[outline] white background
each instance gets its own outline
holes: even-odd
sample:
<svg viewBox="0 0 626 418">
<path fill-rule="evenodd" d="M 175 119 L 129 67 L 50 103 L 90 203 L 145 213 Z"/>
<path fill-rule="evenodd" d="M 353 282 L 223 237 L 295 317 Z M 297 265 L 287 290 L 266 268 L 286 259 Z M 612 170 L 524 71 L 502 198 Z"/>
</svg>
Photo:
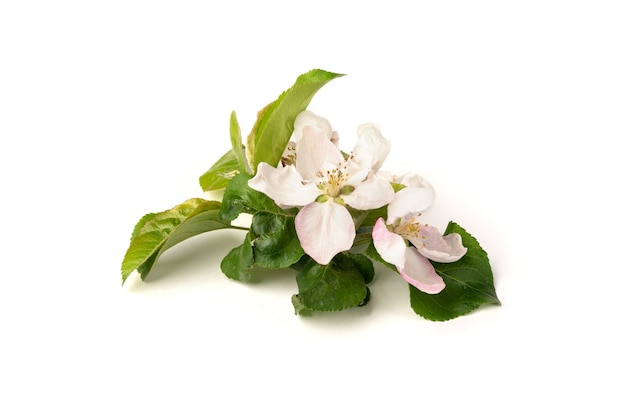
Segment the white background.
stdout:
<svg viewBox="0 0 626 418">
<path fill-rule="evenodd" d="M 566 416 L 624 416 L 624 264 L 623 143 L 626 138 L 626 14 L 620 1 L 463 1 L 415 2 L 381 1 L 341 2 L 336 0 L 311 2 L 7 1 L 0 4 L 0 98 L 2 259 L 0 289 L 0 415 L 10 417 L 43 416 L 267 416 Z M 330 119 L 348 151 L 354 142 L 357 123 L 376 122 L 395 145 L 388 161 L 406 165 L 430 180 L 438 191 L 437 203 L 425 216 L 442 228 L 452 218 L 477 237 L 489 254 L 502 307 L 490 307 L 446 323 L 429 323 L 410 310 L 407 285 L 394 273 L 381 268 L 368 307 L 304 318 L 293 315 L 290 296 L 297 291 L 292 271 L 262 274 L 258 284 L 241 284 L 225 278 L 218 269 L 221 258 L 243 238 L 239 232 L 212 232 L 184 243 L 165 254 L 146 283 L 133 280 L 121 287 L 120 265 L 133 225 L 144 213 L 164 210 L 201 193 L 196 179 L 228 148 L 228 117 L 236 109 L 245 135 L 260 109 L 312 67 L 349 74 L 324 86 L 309 108 Z"/>
</svg>

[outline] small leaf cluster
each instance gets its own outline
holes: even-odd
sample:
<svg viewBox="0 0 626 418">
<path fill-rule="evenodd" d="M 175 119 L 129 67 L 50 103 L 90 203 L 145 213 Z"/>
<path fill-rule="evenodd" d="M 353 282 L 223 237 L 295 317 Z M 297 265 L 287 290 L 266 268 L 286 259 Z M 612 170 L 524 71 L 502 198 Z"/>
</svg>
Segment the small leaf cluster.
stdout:
<svg viewBox="0 0 626 418">
<path fill-rule="evenodd" d="M 224 195 L 221 202 L 196 198 L 190 199 L 168 210 L 143 216 L 136 225 L 131 235 L 131 241 L 122 263 L 122 284 L 136 270 L 143 281 L 160 257 L 167 249 L 195 235 L 220 229 L 243 229 L 247 231 L 241 244 L 228 252 L 221 262 L 221 269 L 228 278 L 244 282 L 254 281 L 254 269 L 277 269 L 290 268 L 294 270 L 298 293 L 291 297 L 296 315 L 317 311 L 338 311 L 367 304 L 370 298 L 369 284 L 374 280 L 374 261 L 379 262 L 396 272 L 396 268 L 382 260 L 372 244 L 371 228 L 379 217 L 386 217 L 386 207 L 373 211 L 351 212 L 358 230 L 354 245 L 367 248 L 361 254 L 354 250 L 338 253 L 328 265 L 320 265 L 306 255 L 299 242 L 294 225 L 298 208 L 286 209 L 279 207 L 266 195 L 247 186 L 260 161 L 277 166 L 292 134 L 295 117 L 306 109 L 316 92 L 328 82 L 343 75 L 320 70 L 313 70 L 298 77 L 294 85 L 258 112 L 258 118 L 244 144 L 236 114 L 232 112 L 230 120 L 231 149 L 198 179 L 203 191 L 224 189 Z M 442 321 L 464 315 L 486 304 L 499 304 L 487 255 L 474 238 L 456 223 L 450 222 L 444 234 L 459 233 L 468 252 L 461 260 L 448 264 L 431 262 L 446 284 L 445 290 L 435 295 L 426 294 L 409 285 L 410 305 L 417 314 L 429 320 Z M 242 214 L 250 214 L 252 218 L 249 229 L 235 226 L 231 223 Z"/>
</svg>

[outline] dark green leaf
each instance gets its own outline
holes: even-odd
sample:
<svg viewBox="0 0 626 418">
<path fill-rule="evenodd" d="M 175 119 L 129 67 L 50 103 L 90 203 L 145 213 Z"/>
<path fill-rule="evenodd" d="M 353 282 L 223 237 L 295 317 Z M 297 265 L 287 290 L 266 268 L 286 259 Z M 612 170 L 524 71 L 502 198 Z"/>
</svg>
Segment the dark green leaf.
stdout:
<svg viewBox="0 0 626 418">
<path fill-rule="evenodd" d="M 443 291 L 435 295 L 428 295 L 409 285 L 411 305 L 415 312 L 426 319 L 438 321 L 448 320 L 471 312 L 485 304 L 500 304 L 495 291 L 492 273 L 487 254 L 480 246 L 476 239 L 454 222 L 450 222 L 444 234 L 457 233 L 461 235 L 464 246 L 469 249 L 462 259 L 454 263 L 441 263 L 431 262 L 438 274 L 444 279 L 446 286 Z"/>
<path fill-rule="evenodd" d="M 204 191 L 217 190 L 225 188 L 228 184 L 231 178 L 240 172 L 240 164 L 237 156 L 232 149 L 227 152 L 208 170 L 200 176 L 199 181 L 200 185 Z"/>
<path fill-rule="evenodd" d="M 308 263 L 301 265 L 296 277 L 299 292 L 294 298 L 298 303 L 293 305 L 297 312 L 305 308 L 315 311 L 336 311 L 358 306 L 364 304 L 368 295 L 366 280 L 361 271 L 363 266 L 355 262 L 353 258 L 340 252 L 328 265 L 320 265 L 309 259 Z"/>
<path fill-rule="evenodd" d="M 342 253 L 342 255 L 348 258 L 353 264 L 355 268 L 359 271 L 363 278 L 365 283 L 367 284 L 371 283 L 374 277 L 375 273 L 374 267 L 370 259 L 365 256 L 361 254 L 346 252 Z"/>
<path fill-rule="evenodd" d="M 255 173 L 257 165 L 261 162 L 265 162 L 272 166 L 276 166 L 280 160 L 282 154 L 286 147 L 293 132 L 293 127 L 296 116 L 306 109 L 316 92 L 328 82 L 343 75 L 329 72 L 322 70 L 316 69 L 299 76 L 293 86 L 281 94 L 277 100 L 271 103 L 258 113 L 257 122 L 248 138 L 246 150 L 251 168 Z"/>
<path fill-rule="evenodd" d="M 254 264 L 254 259 L 252 245 L 251 247 L 250 233 L 247 233 L 243 243 L 229 252 L 221 262 L 221 268 L 223 273 L 228 277 L 235 280 L 244 281 L 250 281 L 251 279 L 250 271 Z"/>
<path fill-rule="evenodd" d="M 355 224 L 357 227 L 373 227 L 377 220 L 380 218 L 387 219 L 387 205 L 380 208 L 366 211 L 357 211 L 351 208 L 352 215 L 355 220 Z M 356 224 L 358 220 L 358 225 Z"/>
<path fill-rule="evenodd" d="M 254 257 L 256 264 L 262 267 L 269 268 L 285 268 L 294 264 L 304 255 L 304 251 L 301 246 L 295 230 L 294 217 L 288 216 L 278 215 L 271 213 L 260 212 L 254 215 L 251 228 L 256 237 L 254 240 Z"/>
<path fill-rule="evenodd" d="M 193 198 L 169 210 L 159 213 L 146 215 L 138 222 L 133 232 L 130 245 L 124 257 L 122 264 L 122 283 L 134 270 L 138 270 L 143 280 L 147 276 L 154 264 L 162 253 L 169 248 L 184 240 L 204 232 L 230 227 L 230 223 L 219 219 L 220 203 L 197 198 Z"/>
<path fill-rule="evenodd" d="M 260 212 L 272 213 L 277 215 L 288 216 L 294 216 L 293 213 L 288 212 L 281 209 L 274 203 L 274 201 L 264 194 L 248 187 L 248 181 L 252 176 L 243 172 L 234 177 L 229 183 L 224 193 L 222 204 L 222 209 L 220 215 L 224 220 L 231 221 L 242 213 L 254 214 Z"/>
</svg>

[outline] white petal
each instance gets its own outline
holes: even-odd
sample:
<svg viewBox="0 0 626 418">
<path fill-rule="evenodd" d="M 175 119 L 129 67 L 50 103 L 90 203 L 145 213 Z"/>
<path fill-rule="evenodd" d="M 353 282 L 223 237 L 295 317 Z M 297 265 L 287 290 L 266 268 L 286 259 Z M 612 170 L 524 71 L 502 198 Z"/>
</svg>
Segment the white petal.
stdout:
<svg viewBox="0 0 626 418">
<path fill-rule="evenodd" d="M 349 158 L 345 165 L 346 168 L 345 173 L 347 177 L 343 184 L 355 187 L 362 183 L 372 172 L 371 165 L 364 164 L 364 161 L 358 161 L 352 158 Z"/>
<path fill-rule="evenodd" d="M 407 245 L 403 238 L 397 234 L 390 232 L 387 228 L 383 219 L 379 217 L 374 226 L 372 232 L 372 237 L 374 246 L 382 259 L 389 263 L 394 265 L 399 269 L 403 269 L 405 264 L 405 252 L 407 248 Z"/>
<path fill-rule="evenodd" d="M 295 120 L 294 125 L 294 135 L 297 141 L 302 137 L 302 131 L 305 126 L 313 126 L 317 128 L 323 132 L 326 138 L 330 140 L 334 139 L 331 125 L 328 120 L 324 118 L 317 115 L 311 111 L 305 110 L 298 115 Z M 338 141 L 338 136 L 336 138 Z"/>
<path fill-rule="evenodd" d="M 429 294 L 436 294 L 440 292 L 445 288 L 445 284 L 442 278 L 435 272 L 434 268 L 426 258 L 418 253 L 413 247 L 406 247 L 406 260 L 404 268 L 405 269 L 399 270 L 402 277 L 413 286 L 422 291 Z"/>
<path fill-rule="evenodd" d="M 335 168 L 345 160 L 341 152 L 325 135 L 323 131 L 313 126 L 308 125 L 303 127 L 302 136 L 296 144 L 296 165 L 297 169 L 304 179 L 310 181 L 316 180 L 319 172 Z"/>
<path fill-rule="evenodd" d="M 331 141 L 335 146 L 339 147 L 339 142 L 340 138 L 338 132 L 334 131 L 333 131 L 330 139 Z"/>
<path fill-rule="evenodd" d="M 434 191 L 430 188 L 407 187 L 395 193 L 393 200 L 389 203 L 387 223 L 393 223 L 396 219 L 405 217 L 407 215 L 416 214 L 427 209 L 427 208 L 431 206 L 434 200 Z"/>
<path fill-rule="evenodd" d="M 373 177 L 358 185 L 356 187 L 353 192 L 347 195 L 341 195 L 341 197 L 347 205 L 355 209 L 364 210 L 377 209 L 389 203 L 394 197 L 394 192 L 392 187 L 386 179 L 380 176 L 374 175 Z"/>
<path fill-rule="evenodd" d="M 357 160 L 367 160 L 370 167 L 375 173 L 381 167 L 391 148 L 391 142 L 382 136 L 378 125 L 369 123 L 360 125 L 357 130 L 358 140 L 353 152 Z"/>
<path fill-rule="evenodd" d="M 291 165 L 275 168 L 262 161 L 258 166 L 256 175 L 248 181 L 248 185 L 253 189 L 261 192 L 267 195 L 281 207 L 290 207 L 303 206 L 312 202 L 323 192 L 312 183 L 305 183 L 295 167 Z"/>
<path fill-rule="evenodd" d="M 314 202 L 302 208 L 295 218 L 295 227 L 301 245 L 306 253 L 318 263 L 324 265 L 328 264 L 337 253 L 351 249 L 356 234 L 353 219 L 345 207 L 329 200 L 323 203 Z"/>
<path fill-rule="evenodd" d="M 429 259 L 437 262 L 448 263 L 455 262 L 464 256 L 467 250 L 462 244 L 462 238 L 456 232 L 443 237 L 435 227 L 429 226 L 420 228 L 420 235 L 424 237 L 422 241 L 422 246 L 416 246 L 420 253 Z"/>
<path fill-rule="evenodd" d="M 377 174 L 385 176 L 390 182 L 404 185 L 408 187 L 428 188 L 433 190 L 434 195 L 434 188 L 428 180 L 421 176 L 415 173 L 407 172 L 400 174 L 394 173 L 384 170 L 379 170 Z"/>
<path fill-rule="evenodd" d="M 411 173 L 407 173 L 400 178 L 400 183 L 408 187 L 427 188 L 432 189 L 434 194 L 434 189 L 430 183 L 423 177 L 417 174 Z"/>
<path fill-rule="evenodd" d="M 398 181 L 399 176 L 389 171 L 385 170 L 378 170 L 377 174 L 384 177 L 385 178 L 390 182 L 395 183 L 399 183 L 399 179 Z"/>
</svg>

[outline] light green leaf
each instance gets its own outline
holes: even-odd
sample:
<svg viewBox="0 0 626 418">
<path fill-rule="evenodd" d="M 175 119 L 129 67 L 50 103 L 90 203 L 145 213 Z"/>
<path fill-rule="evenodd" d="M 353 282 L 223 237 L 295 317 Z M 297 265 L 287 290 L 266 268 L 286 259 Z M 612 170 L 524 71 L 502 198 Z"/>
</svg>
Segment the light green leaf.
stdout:
<svg viewBox="0 0 626 418">
<path fill-rule="evenodd" d="M 254 163 L 255 138 L 260 125 L 264 119 L 265 113 L 274 105 L 275 101 L 268 104 L 263 108 L 257 112 L 257 118 L 250 133 L 248 135 L 246 142 L 245 153 L 247 160 L 249 162 L 253 175 L 256 171 L 256 167 L 259 163 Z"/>
<path fill-rule="evenodd" d="M 457 233 L 461 235 L 464 246 L 469 250 L 459 261 L 452 263 L 441 263 L 431 262 L 439 275 L 443 278 L 446 285 L 443 291 L 435 295 L 426 294 L 409 285 L 411 306 L 417 314 L 427 319 L 437 321 L 443 321 L 467 314 L 486 304 L 500 305 L 493 282 L 493 277 L 487 254 L 480 246 L 477 240 L 456 223 L 450 222 L 444 234 Z"/>
<path fill-rule="evenodd" d="M 230 134 L 232 150 L 236 157 L 238 162 L 239 168 L 239 172 L 249 172 L 249 170 L 244 153 L 241 132 L 239 124 L 237 120 L 236 113 L 233 111 L 230 118 Z"/>
<path fill-rule="evenodd" d="M 122 284 L 134 270 L 138 270 L 143 280 L 148 275 L 154 264 L 163 252 L 175 245 L 198 234 L 214 230 L 231 227 L 230 223 L 219 218 L 220 202 L 194 198 L 163 212 L 145 215 L 137 224 L 133 232 L 130 245 L 124 257 L 122 264 Z"/>
<path fill-rule="evenodd" d="M 227 152 L 208 170 L 204 174 L 200 176 L 199 181 L 200 185 L 204 191 L 218 190 L 223 189 L 228 185 L 230 179 L 240 172 L 240 166 L 239 159 L 232 149 Z"/>
<path fill-rule="evenodd" d="M 145 215 L 137 222 L 137 223 L 134 228 L 131 237 L 131 242 L 139 232 L 144 225 L 156 216 L 159 214 L 157 213 L 149 213 Z"/>
<path fill-rule="evenodd" d="M 295 295 L 292 295 L 292 302 L 294 309 L 295 314 L 303 316 L 304 315 L 310 315 L 312 311 L 303 304 L 300 300 L 299 296 L 297 294 L 293 294 Z"/>
<path fill-rule="evenodd" d="M 227 152 L 208 170 L 199 178 L 200 185 L 204 191 L 224 189 L 232 177 L 241 172 L 248 172 L 249 170 L 244 153 L 240 128 L 237 119 L 236 114 L 233 110 L 230 117 L 230 129 L 231 149 Z"/>
<path fill-rule="evenodd" d="M 256 172 L 257 165 L 261 162 L 265 162 L 272 166 L 277 166 L 293 132 L 293 127 L 296 116 L 305 110 L 318 90 L 330 81 L 343 75 L 329 72 L 323 70 L 315 69 L 299 76 L 293 86 L 281 94 L 277 100 L 271 103 L 259 112 L 256 122 L 247 140 L 246 154 L 252 171 Z"/>
</svg>

